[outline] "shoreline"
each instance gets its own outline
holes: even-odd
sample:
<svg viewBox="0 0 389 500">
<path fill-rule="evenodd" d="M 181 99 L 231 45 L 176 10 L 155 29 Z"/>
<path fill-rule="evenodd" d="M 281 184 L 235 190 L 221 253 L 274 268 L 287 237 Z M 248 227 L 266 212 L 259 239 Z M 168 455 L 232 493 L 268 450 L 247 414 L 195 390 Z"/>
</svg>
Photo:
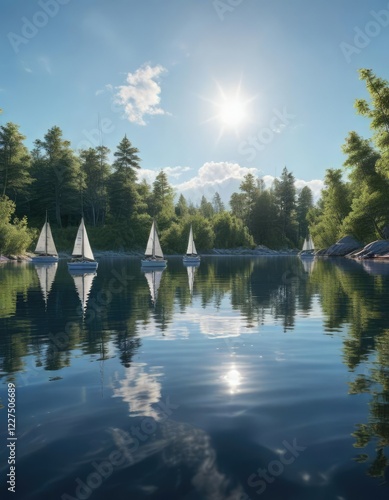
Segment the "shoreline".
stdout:
<svg viewBox="0 0 389 500">
<path fill-rule="evenodd" d="M 213 249 L 207 252 L 199 253 L 199 257 L 259 257 L 294 256 L 298 256 L 298 250 L 281 250 L 259 249 L 236 248 L 234 249 Z M 132 250 L 126 251 L 118 251 L 106 250 L 102 251 L 96 250 L 94 253 L 96 260 L 109 257 L 116 258 L 130 257 L 143 258 L 144 256 L 144 252 Z M 28 253 L 24 255 L 14 256 L 0 256 L 0 262 L 30 262 L 34 254 Z M 70 259 L 71 257 L 71 252 L 58 252 L 59 260 Z M 165 254 L 165 258 L 182 258 L 184 254 L 180 254 Z"/>
</svg>

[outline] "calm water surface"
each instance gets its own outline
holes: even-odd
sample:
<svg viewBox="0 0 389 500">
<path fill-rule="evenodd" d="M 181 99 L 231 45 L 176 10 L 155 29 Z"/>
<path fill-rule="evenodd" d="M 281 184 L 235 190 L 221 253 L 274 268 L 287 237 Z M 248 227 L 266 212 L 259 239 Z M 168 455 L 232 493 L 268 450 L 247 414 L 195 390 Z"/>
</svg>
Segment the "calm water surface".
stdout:
<svg viewBox="0 0 389 500">
<path fill-rule="evenodd" d="M 65 260 L 52 267 L 37 267 L 32 264 L 2 264 L 0 268 L 0 417 L 1 433 L 0 464 L 1 498 L 74 500 L 79 499 L 195 499 L 356 500 L 388 498 L 389 386 L 389 264 L 359 263 L 341 259 L 302 263 L 298 257 L 248 258 L 208 257 L 196 268 L 185 268 L 180 259 L 170 259 L 163 273 L 142 273 L 139 258 L 101 258 L 96 276 L 70 276 Z M 7 390 L 9 382 L 16 385 L 16 494 L 7 493 L 6 475 L 8 471 Z"/>
</svg>

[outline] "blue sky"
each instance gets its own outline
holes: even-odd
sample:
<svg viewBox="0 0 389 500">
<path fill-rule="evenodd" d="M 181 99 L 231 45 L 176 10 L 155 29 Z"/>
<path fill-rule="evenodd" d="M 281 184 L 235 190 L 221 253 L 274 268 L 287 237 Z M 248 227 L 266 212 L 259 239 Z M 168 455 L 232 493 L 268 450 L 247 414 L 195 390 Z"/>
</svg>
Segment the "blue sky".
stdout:
<svg viewBox="0 0 389 500">
<path fill-rule="evenodd" d="M 171 183 L 194 201 L 204 193 L 209 197 L 218 190 L 226 199 L 248 171 L 264 177 L 268 183 L 286 167 L 294 173 L 300 187 L 307 183 L 318 193 L 326 168 L 340 168 L 344 160 L 340 147 L 350 129 L 369 137 L 369 122 L 355 115 L 354 99 L 366 96 L 364 85 L 358 78 L 357 69 L 363 67 L 371 68 L 378 76 L 389 79 L 387 52 L 389 45 L 389 2 L 377 0 L 271 0 L 146 0 L 140 1 L 116 0 L 2 0 L 0 59 L 0 125 L 10 120 L 19 124 L 29 147 L 51 127 L 57 124 L 75 149 L 99 145 L 99 119 L 103 143 L 113 151 L 125 134 L 140 151 L 143 176 L 151 181 L 161 168 L 166 169 Z"/>
</svg>

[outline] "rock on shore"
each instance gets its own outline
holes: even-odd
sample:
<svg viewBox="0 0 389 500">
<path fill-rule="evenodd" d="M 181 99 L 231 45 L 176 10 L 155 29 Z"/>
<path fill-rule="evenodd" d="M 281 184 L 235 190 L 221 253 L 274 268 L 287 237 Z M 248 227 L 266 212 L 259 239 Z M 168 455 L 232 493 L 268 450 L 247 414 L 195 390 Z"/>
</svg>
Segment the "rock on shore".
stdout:
<svg viewBox="0 0 389 500">
<path fill-rule="evenodd" d="M 361 251 L 355 252 L 350 256 L 353 258 L 359 259 L 382 258 L 389 258 L 389 240 L 377 240 L 372 242 L 365 246 Z"/>
<path fill-rule="evenodd" d="M 349 235 L 342 238 L 328 248 L 327 250 L 317 253 L 322 256 L 329 256 L 333 257 L 338 256 L 345 256 L 351 253 L 363 248 L 363 244 L 357 240 L 352 236 Z"/>
</svg>

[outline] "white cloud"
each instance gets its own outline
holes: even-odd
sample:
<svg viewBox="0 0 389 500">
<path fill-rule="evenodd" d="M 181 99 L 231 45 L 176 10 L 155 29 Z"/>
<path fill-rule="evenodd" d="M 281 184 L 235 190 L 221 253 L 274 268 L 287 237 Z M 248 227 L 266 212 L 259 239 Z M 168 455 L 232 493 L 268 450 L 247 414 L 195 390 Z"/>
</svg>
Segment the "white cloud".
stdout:
<svg viewBox="0 0 389 500">
<path fill-rule="evenodd" d="M 95 91 L 95 95 L 98 96 L 102 94 L 103 94 L 108 91 L 113 92 L 114 88 L 112 84 L 107 84 L 101 89 L 99 89 Z"/>
<path fill-rule="evenodd" d="M 125 115 L 129 121 L 141 125 L 146 125 L 145 116 L 150 115 L 157 115 L 170 114 L 159 106 L 161 89 L 159 82 L 160 76 L 167 71 L 162 65 L 151 66 L 146 64 L 139 68 L 133 73 L 128 73 L 126 79 L 128 85 L 119 86 L 115 95 L 115 102 L 123 106 Z"/>
<path fill-rule="evenodd" d="M 234 191 L 238 190 L 240 184 L 245 175 L 251 172 L 254 176 L 258 176 L 259 170 L 255 168 L 251 168 L 243 167 L 236 163 L 226 162 L 206 162 L 199 170 L 197 175 L 187 181 L 174 186 L 178 192 L 182 192 L 186 197 L 196 203 L 198 203 L 203 195 L 210 199 L 212 198 L 215 192 L 219 192 L 224 201 L 228 202 L 231 195 Z"/>
<path fill-rule="evenodd" d="M 166 167 L 162 169 L 166 174 L 169 179 L 176 179 L 181 176 L 185 172 L 186 172 L 192 169 L 187 166 L 177 166 L 175 167 Z M 141 181 L 144 179 L 151 185 L 160 171 L 161 170 L 142 169 L 137 172 L 138 174 L 138 180 Z"/>
<path fill-rule="evenodd" d="M 199 170 L 197 174 L 188 180 L 177 184 L 177 179 L 184 173 L 193 169 L 186 166 L 167 167 L 163 169 L 175 190 L 178 195 L 181 193 L 189 200 L 196 204 L 200 203 L 203 194 L 210 201 L 215 193 L 219 193 L 224 203 L 228 204 L 230 198 L 232 193 L 239 191 L 239 187 L 243 179 L 248 173 L 252 173 L 255 177 L 263 179 L 266 188 L 270 188 L 274 181 L 275 177 L 271 175 L 260 176 L 260 169 L 254 168 L 242 167 L 238 163 L 224 162 L 215 162 L 211 161 L 204 164 Z M 312 190 L 315 203 L 320 197 L 321 193 L 325 183 L 319 179 L 307 180 L 297 179 L 294 184 L 299 192 L 306 185 Z M 148 183 L 152 184 L 157 176 L 159 171 L 148 169 L 141 169 L 138 173 L 139 180 L 146 179 Z"/>
</svg>

